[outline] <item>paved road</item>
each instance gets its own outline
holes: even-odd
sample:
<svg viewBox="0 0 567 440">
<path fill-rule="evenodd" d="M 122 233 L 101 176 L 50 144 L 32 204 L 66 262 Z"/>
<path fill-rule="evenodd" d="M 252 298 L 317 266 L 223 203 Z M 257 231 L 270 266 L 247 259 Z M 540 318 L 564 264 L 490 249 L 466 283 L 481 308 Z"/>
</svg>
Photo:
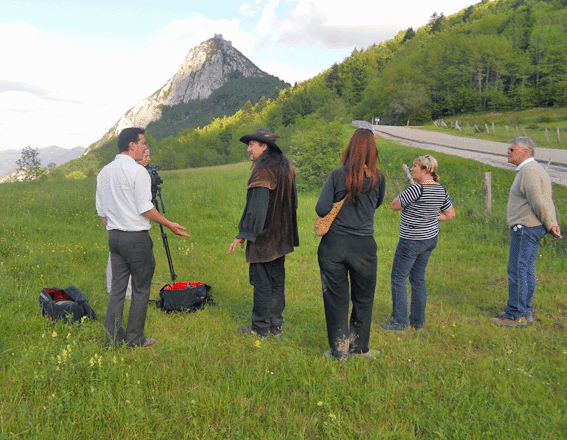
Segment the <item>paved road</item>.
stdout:
<svg viewBox="0 0 567 440">
<path fill-rule="evenodd" d="M 459 156 L 502 168 L 515 169 L 512 165 L 508 164 L 506 152 L 510 144 L 462 137 L 412 128 L 408 127 L 375 125 L 376 134 L 384 138 L 395 140 L 407 145 Z M 535 157 L 547 170 L 553 182 L 567 187 L 567 150 L 551 149 L 537 147 Z"/>
</svg>

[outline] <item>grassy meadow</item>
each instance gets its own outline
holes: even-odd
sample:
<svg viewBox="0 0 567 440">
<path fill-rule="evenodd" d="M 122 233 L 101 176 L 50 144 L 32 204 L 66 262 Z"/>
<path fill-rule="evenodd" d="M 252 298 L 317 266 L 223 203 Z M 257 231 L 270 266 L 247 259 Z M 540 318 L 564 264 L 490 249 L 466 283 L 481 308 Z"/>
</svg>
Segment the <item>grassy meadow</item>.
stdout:
<svg viewBox="0 0 567 440">
<path fill-rule="evenodd" d="M 537 268 L 536 323 L 527 329 L 497 328 L 489 319 L 504 308 L 507 297 L 507 264 L 509 236 L 504 214 L 513 172 L 432 151 L 439 161 L 441 181 L 450 193 L 458 215 L 454 220 L 442 223 L 439 244 L 431 258 L 427 274 L 429 296 L 426 325 L 422 332 L 388 333 L 379 328 L 391 315 L 390 270 L 397 241 L 399 214 L 388 209 L 389 203 L 407 185 L 401 165 L 426 152 L 378 139 L 382 167 L 387 177 L 387 198 L 375 217 L 379 264 L 371 347 L 383 351 L 380 360 L 350 359 L 345 365 L 322 356 L 328 348 L 316 253 L 319 239 L 312 231 L 318 193 L 301 193 L 298 216 L 301 246 L 287 258 L 287 298 L 283 339 L 265 342 L 236 332 L 239 325 L 250 323 L 252 297 L 243 250 L 227 256 L 244 205 L 249 163 L 161 173 L 166 216 L 188 227 L 189 239 L 167 234 L 178 281 L 204 281 L 219 305 L 191 314 L 164 314 L 150 304 L 145 333 L 159 342 L 149 349 L 104 349 L 105 273 L 108 252 L 106 235 L 94 207 L 95 179 L 0 184 L 3 211 L 0 221 L 0 439 L 414 439 L 561 439 L 567 431 L 567 240 L 543 239 Z M 86 294 L 99 319 L 78 325 L 52 324 L 39 313 L 38 298 L 41 288 L 74 285 Z M 170 274 L 159 231 L 155 224 L 151 230 L 157 263 L 154 281 L 170 282 Z M 565 236 L 567 229 L 567 188 L 555 185 L 554 196 Z M 483 212 L 483 172 L 492 171 L 493 213 Z M 152 299 L 156 299 L 162 283 L 152 285 Z"/>
</svg>

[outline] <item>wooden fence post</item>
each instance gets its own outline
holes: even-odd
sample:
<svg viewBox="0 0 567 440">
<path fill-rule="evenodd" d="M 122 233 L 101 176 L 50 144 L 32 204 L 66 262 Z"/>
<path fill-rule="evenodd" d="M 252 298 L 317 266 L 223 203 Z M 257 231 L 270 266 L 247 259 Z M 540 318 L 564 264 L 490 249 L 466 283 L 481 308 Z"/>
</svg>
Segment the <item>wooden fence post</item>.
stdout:
<svg viewBox="0 0 567 440">
<path fill-rule="evenodd" d="M 491 212 L 492 197 L 491 178 L 491 172 L 485 172 L 484 175 L 484 208 L 485 212 Z"/>
<path fill-rule="evenodd" d="M 560 143 L 560 127 L 557 127 L 557 142 Z"/>
<path fill-rule="evenodd" d="M 549 138 L 548 129 L 546 126 L 545 133 L 547 142 L 549 145 Z"/>
</svg>

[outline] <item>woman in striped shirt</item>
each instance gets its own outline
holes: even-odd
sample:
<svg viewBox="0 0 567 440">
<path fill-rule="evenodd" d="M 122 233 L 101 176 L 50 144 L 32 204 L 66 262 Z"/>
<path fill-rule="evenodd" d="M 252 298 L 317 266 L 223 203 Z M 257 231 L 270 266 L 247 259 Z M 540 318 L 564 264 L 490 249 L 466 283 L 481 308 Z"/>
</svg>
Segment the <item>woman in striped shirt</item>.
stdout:
<svg viewBox="0 0 567 440">
<path fill-rule="evenodd" d="M 450 220 L 455 216 L 455 211 L 449 196 L 444 187 L 438 183 L 439 178 L 437 174 L 438 166 L 436 159 L 430 155 L 417 157 L 411 170 L 414 183 L 393 200 L 391 210 L 402 211 L 400 225 L 399 242 L 395 253 L 391 275 L 391 284 L 393 307 L 392 315 L 389 322 L 380 324 L 383 329 L 394 331 L 405 331 L 408 325 L 408 304 L 407 282 L 408 276 L 411 286 L 411 304 L 409 318 L 409 325 L 416 330 L 421 330 L 425 322 L 425 314 L 427 295 L 425 276 L 426 269 L 429 258 L 436 246 L 439 229 L 439 221 Z"/>
</svg>

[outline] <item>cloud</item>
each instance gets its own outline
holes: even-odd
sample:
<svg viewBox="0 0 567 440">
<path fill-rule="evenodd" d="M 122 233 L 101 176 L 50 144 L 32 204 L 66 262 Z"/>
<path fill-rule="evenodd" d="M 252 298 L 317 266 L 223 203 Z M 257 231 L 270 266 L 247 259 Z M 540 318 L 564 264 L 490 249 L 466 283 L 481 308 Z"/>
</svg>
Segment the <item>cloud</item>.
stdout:
<svg viewBox="0 0 567 440">
<path fill-rule="evenodd" d="M 370 0 L 352 0 L 346 8 L 344 3 L 325 0 L 288 0 L 280 4 L 277 0 L 270 0 L 263 6 L 262 17 L 259 21 L 257 30 L 263 38 L 258 41 L 258 47 L 274 45 L 280 48 L 291 47 L 318 46 L 333 50 L 363 48 L 386 41 L 411 26 L 415 29 L 426 24 L 434 12 L 450 15 L 468 6 L 470 0 L 438 0 L 427 2 L 417 2 L 413 0 L 397 0 L 393 2 Z"/>
<path fill-rule="evenodd" d="M 4 80 L 0 80 L 0 93 L 13 92 L 17 92 L 28 93 L 45 100 L 52 101 L 56 101 L 69 103 L 74 104 L 83 104 L 83 102 L 75 100 L 64 99 L 51 96 L 51 92 L 34 85 L 20 82 L 8 81 Z"/>
<path fill-rule="evenodd" d="M 254 14 L 254 11 L 250 5 L 246 3 L 245 3 L 241 5 L 239 9 L 239 13 L 245 16 L 250 16 Z"/>
</svg>

